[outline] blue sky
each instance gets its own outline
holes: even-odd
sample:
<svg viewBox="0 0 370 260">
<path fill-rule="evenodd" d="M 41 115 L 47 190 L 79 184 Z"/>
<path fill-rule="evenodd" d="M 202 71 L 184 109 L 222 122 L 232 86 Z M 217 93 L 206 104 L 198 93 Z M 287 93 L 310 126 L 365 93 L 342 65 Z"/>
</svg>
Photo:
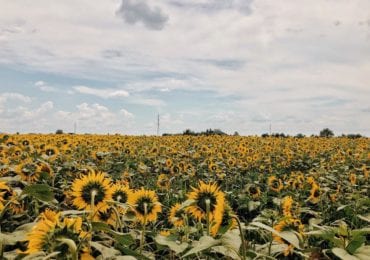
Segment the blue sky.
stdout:
<svg viewBox="0 0 370 260">
<path fill-rule="evenodd" d="M 156 134 L 156 114 L 160 114 L 161 132 L 181 132 L 188 128 L 199 131 L 208 128 L 220 128 L 228 133 L 257 134 L 268 132 L 271 123 L 273 132 L 313 134 L 328 126 L 337 134 L 352 133 L 370 134 L 370 2 L 366 0 L 334 0 L 300 1 L 288 0 L 281 2 L 270 0 L 109 0 L 105 1 L 85 0 L 50 1 L 46 0 L 23 1 L 19 0 L 0 0 L 0 132 L 54 132 L 57 128 L 71 133 L 76 122 L 78 132 L 86 133 Z"/>
</svg>

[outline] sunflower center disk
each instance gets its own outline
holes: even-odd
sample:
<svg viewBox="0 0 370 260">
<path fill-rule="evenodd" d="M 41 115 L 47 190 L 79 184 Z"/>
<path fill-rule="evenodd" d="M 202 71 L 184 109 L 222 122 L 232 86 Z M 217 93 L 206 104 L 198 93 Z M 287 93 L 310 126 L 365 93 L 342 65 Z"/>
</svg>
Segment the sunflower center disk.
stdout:
<svg viewBox="0 0 370 260">
<path fill-rule="evenodd" d="M 115 192 L 112 196 L 113 200 L 116 201 L 120 202 L 121 203 L 126 203 L 127 201 L 127 194 L 125 192 L 121 191 L 119 191 Z"/>
<path fill-rule="evenodd" d="M 145 215 L 145 213 L 148 215 L 152 210 L 154 206 L 152 201 L 151 199 L 147 197 L 142 197 L 144 198 L 140 198 L 137 203 L 136 209 L 140 214 Z M 145 206 L 144 205 L 146 202 L 146 210 L 147 212 L 145 212 Z"/>
<path fill-rule="evenodd" d="M 206 200 L 208 199 L 210 202 L 210 212 L 213 212 L 216 206 L 217 199 L 216 198 L 213 193 L 207 192 L 200 192 L 198 196 L 198 201 L 197 206 L 203 210 L 203 212 L 205 212 L 207 211 Z"/>
<path fill-rule="evenodd" d="M 88 204 L 91 203 L 92 195 L 94 192 L 95 194 L 94 201 L 94 205 L 96 205 L 100 202 L 102 202 L 106 194 L 106 191 L 103 186 L 99 183 L 95 182 L 91 182 L 84 186 L 82 190 L 82 197 L 84 201 Z"/>
</svg>

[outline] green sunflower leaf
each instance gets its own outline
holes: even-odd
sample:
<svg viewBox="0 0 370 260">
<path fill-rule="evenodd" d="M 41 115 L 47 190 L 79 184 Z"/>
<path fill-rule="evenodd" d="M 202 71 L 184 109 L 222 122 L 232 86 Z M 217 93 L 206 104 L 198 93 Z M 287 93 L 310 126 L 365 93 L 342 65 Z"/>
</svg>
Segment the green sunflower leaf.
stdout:
<svg viewBox="0 0 370 260">
<path fill-rule="evenodd" d="M 49 186 L 45 184 L 34 184 L 32 185 L 26 186 L 23 191 L 23 194 L 25 194 L 33 197 L 39 200 L 46 202 L 52 202 L 50 201 L 54 200 L 54 194 L 50 186 Z"/>
<path fill-rule="evenodd" d="M 202 236 L 199 241 L 194 241 L 193 244 L 194 247 L 186 253 L 183 257 L 186 257 L 190 255 L 195 254 L 199 252 L 203 251 L 217 245 L 220 245 L 222 241 L 218 240 L 217 240 L 209 236 Z"/>
<path fill-rule="evenodd" d="M 291 244 L 295 247 L 299 249 L 300 249 L 298 237 L 292 232 L 288 231 L 279 232 L 269 226 L 259 222 L 251 222 L 250 225 L 259 227 L 268 231 L 269 231 L 275 235 L 279 236 L 290 243 Z"/>
<path fill-rule="evenodd" d="M 167 246 L 173 251 L 177 254 L 181 253 L 189 246 L 188 243 L 185 242 L 181 243 L 177 241 L 171 237 L 161 236 L 163 235 L 158 235 L 155 237 L 155 241 L 159 244 L 162 245 Z"/>
</svg>

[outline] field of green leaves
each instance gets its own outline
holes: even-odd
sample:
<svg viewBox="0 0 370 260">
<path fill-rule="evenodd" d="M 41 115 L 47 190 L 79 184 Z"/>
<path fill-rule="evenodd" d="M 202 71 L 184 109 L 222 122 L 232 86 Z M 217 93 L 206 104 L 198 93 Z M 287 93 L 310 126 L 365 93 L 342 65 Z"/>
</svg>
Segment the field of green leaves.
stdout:
<svg viewBox="0 0 370 260">
<path fill-rule="evenodd" d="M 263 259 L 370 259 L 370 194 L 369 183 L 370 161 L 370 138 L 319 138 L 315 137 L 295 138 L 220 136 L 170 136 L 166 137 L 105 135 L 9 135 L 1 134 L 0 142 L 0 259 Z"/>
</svg>

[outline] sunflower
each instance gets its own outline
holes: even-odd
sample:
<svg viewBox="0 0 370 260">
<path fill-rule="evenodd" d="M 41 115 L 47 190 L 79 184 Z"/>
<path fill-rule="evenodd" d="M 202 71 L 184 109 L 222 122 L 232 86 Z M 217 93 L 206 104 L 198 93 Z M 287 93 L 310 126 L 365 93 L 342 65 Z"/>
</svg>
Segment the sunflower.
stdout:
<svg viewBox="0 0 370 260">
<path fill-rule="evenodd" d="M 233 157 L 231 157 L 227 159 L 227 164 L 230 168 L 231 167 L 235 166 L 236 162 L 236 159 Z"/>
<path fill-rule="evenodd" d="M 306 182 L 307 180 L 307 183 L 311 185 L 315 183 L 316 183 L 314 178 L 312 176 L 308 176 L 310 177 L 307 177 Z"/>
<path fill-rule="evenodd" d="M 58 148 L 54 146 L 48 146 L 50 145 L 43 147 L 42 155 L 43 157 L 50 161 L 52 161 L 56 159 L 59 153 L 59 152 Z"/>
<path fill-rule="evenodd" d="M 208 166 L 208 169 L 213 172 L 217 172 L 218 171 L 218 167 L 217 164 L 216 164 L 212 162 L 212 164 L 211 162 Z"/>
<path fill-rule="evenodd" d="M 18 196 L 16 192 L 6 183 L 4 182 L 0 182 L 0 211 L 4 210 L 5 205 L 7 204 L 8 206 L 8 210 L 14 215 L 16 215 L 20 213 L 24 210 L 23 204 L 18 201 Z"/>
<path fill-rule="evenodd" d="M 132 193 L 131 193 L 128 199 L 128 203 L 131 207 L 139 221 L 144 225 L 148 222 L 154 222 L 157 218 L 157 214 L 161 212 L 162 208 L 160 203 L 158 202 L 158 198 L 154 191 L 142 188 Z"/>
<path fill-rule="evenodd" d="M 191 215 L 199 221 L 202 220 L 206 220 L 207 210 L 207 201 L 209 201 L 209 210 L 210 222 L 214 219 L 222 220 L 222 215 L 224 211 L 224 207 L 225 197 L 223 192 L 219 190 L 219 188 L 216 183 L 211 183 L 207 184 L 201 181 L 200 180 L 198 188 L 191 187 L 193 190 L 187 194 L 188 199 L 195 201 L 194 205 L 188 206 L 187 210 Z"/>
<path fill-rule="evenodd" d="M 93 221 L 99 222 L 103 222 L 108 224 L 114 227 L 116 227 L 117 223 L 117 216 L 114 211 L 113 208 L 109 207 L 108 209 L 103 212 L 102 211 L 98 211 L 93 217 Z"/>
<path fill-rule="evenodd" d="M 171 168 L 173 164 L 173 163 L 172 159 L 168 158 L 167 160 L 166 158 L 165 164 L 167 168 Z"/>
<path fill-rule="evenodd" d="M 39 177 L 40 173 L 41 167 L 35 163 L 29 158 L 16 166 L 14 171 L 20 176 L 22 180 L 30 182 L 37 181 Z"/>
<path fill-rule="evenodd" d="M 30 145 L 30 141 L 26 139 L 25 139 L 21 141 L 22 146 L 27 147 Z"/>
<path fill-rule="evenodd" d="M 292 211 L 291 213 L 292 207 L 292 205 L 294 201 L 292 197 L 291 196 L 287 196 L 282 199 L 282 207 L 284 216 L 289 217 L 293 216 L 292 215 Z"/>
<path fill-rule="evenodd" d="M 307 199 L 313 204 L 317 204 L 320 200 L 320 194 L 321 196 L 320 188 L 317 184 L 313 184 L 311 189 L 310 192 L 310 197 Z"/>
<path fill-rule="evenodd" d="M 176 174 L 180 173 L 181 172 L 181 168 L 177 165 L 173 165 L 171 168 L 171 173 Z"/>
<path fill-rule="evenodd" d="M 128 147 L 124 149 L 124 153 L 128 156 L 129 156 L 133 153 L 133 149 L 130 147 Z"/>
<path fill-rule="evenodd" d="M 28 246 L 26 251 L 22 252 L 24 254 L 30 254 L 38 252 L 43 251 L 50 253 L 52 252 L 59 251 L 63 254 L 67 254 L 68 250 L 67 245 L 60 243 L 57 239 L 64 238 L 71 239 L 77 244 L 90 235 L 82 229 L 82 217 L 66 217 L 63 219 L 61 219 L 61 214 L 46 208 L 45 212 L 41 213 L 39 217 L 39 220 L 33 228 L 27 235 Z"/>
<path fill-rule="evenodd" d="M 111 187 L 112 195 L 112 199 L 115 201 L 122 203 L 126 203 L 128 199 L 128 198 L 132 192 L 128 185 L 121 185 L 123 184 L 116 183 Z"/>
<path fill-rule="evenodd" d="M 123 171 L 125 172 L 122 172 L 120 179 L 121 179 L 121 183 L 127 185 L 130 183 L 131 179 L 131 174 L 127 171 Z"/>
<path fill-rule="evenodd" d="M 261 193 L 261 191 L 259 187 L 253 184 L 249 185 L 248 185 L 246 189 L 249 196 L 253 198 L 254 199 L 258 199 L 260 197 Z"/>
<path fill-rule="evenodd" d="M 213 237 L 214 237 L 218 234 L 221 229 L 222 231 L 223 232 L 227 232 L 225 231 L 233 229 L 237 227 L 237 222 L 235 218 L 233 217 L 235 214 L 232 210 L 230 206 L 226 203 L 225 202 L 224 210 L 221 221 L 217 221 L 217 220 L 212 222 L 210 232 Z"/>
<path fill-rule="evenodd" d="M 366 165 L 363 165 L 362 168 L 365 180 L 367 180 L 369 176 L 369 170 L 367 170 Z"/>
<path fill-rule="evenodd" d="M 2 211 L 4 209 L 5 205 L 6 204 L 9 197 L 12 196 L 13 192 L 9 186 L 4 182 L 0 182 L 0 211 Z"/>
<path fill-rule="evenodd" d="M 356 183 L 356 178 L 357 180 L 356 175 L 357 174 L 351 173 L 349 177 L 350 183 L 353 185 L 357 184 Z"/>
<path fill-rule="evenodd" d="M 108 207 L 107 200 L 111 199 L 112 190 L 111 185 L 111 180 L 106 177 L 104 173 L 100 173 L 90 172 L 89 174 L 81 177 L 73 182 L 71 188 L 71 194 L 73 198 L 72 204 L 79 209 L 91 210 L 92 199 L 94 203 L 94 209 L 101 212 L 105 211 Z"/>
<path fill-rule="evenodd" d="M 184 170 L 185 174 L 186 174 L 192 177 L 195 175 L 195 170 L 193 166 L 194 165 L 188 164 L 184 166 Z"/>
<path fill-rule="evenodd" d="M 282 190 L 283 186 L 282 181 L 274 176 L 270 176 L 268 179 L 268 185 L 270 189 L 271 190 L 276 192 L 280 192 Z"/>
<path fill-rule="evenodd" d="M 164 190 L 168 190 L 170 186 L 170 184 L 168 176 L 165 174 L 160 174 L 158 177 L 157 182 L 157 187 L 158 185 L 159 189 Z"/>
<path fill-rule="evenodd" d="M 53 176 L 54 174 L 53 170 L 49 164 L 45 162 L 41 161 L 38 161 L 37 164 L 39 168 L 40 175 L 45 175 L 49 177 Z"/>
<path fill-rule="evenodd" d="M 28 254 L 35 253 L 40 251 L 47 250 L 48 236 L 53 233 L 58 223 L 60 214 L 48 209 L 43 213 L 41 213 L 40 217 L 40 221 L 34 226 L 32 230 L 27 236 L 28 243 L 27 250 L 23 254 Z"/>
<path fill-rule="evenodd" d="M 181 169 L 182 170 L 184 171 L 185 170 L 186 162 L 184 161 L 180 161 L 178 164 L 178 165 Z"/>
<path fill-rule="evenodd" d="M 176 203 L 171 207 L 170 212 L 168 219 L 170 223 L 171 223 L 176 227 L 180 227 L 184 226 L 183 214 L 185 214 L 185 212 L 182 208 L 181 210 L 181 205 L 180 203 Z"/>
<path fill-rule="evenodd" d="M 304 227 L 299 219 L 289 217 L 281 220 L 273 227 L 276 231 L 280 232 L 289 231 L 294 231 L 301 239 L 303 235 L 303 229 Z M 277 235 L 273 234 L 272 235 L 274 240 L 279 243 L 287 245 L 284 251 L 284 255 L 287 256 L 293 253 L 294 246 L 292 245 L 281 237 Z"/>
<path fill-rule="evenodd" d="M 161 236 L 168 237 L 171 233 L 171 231 L 169 230 L 161 230 L 160 233 Z"/>
</svg>

